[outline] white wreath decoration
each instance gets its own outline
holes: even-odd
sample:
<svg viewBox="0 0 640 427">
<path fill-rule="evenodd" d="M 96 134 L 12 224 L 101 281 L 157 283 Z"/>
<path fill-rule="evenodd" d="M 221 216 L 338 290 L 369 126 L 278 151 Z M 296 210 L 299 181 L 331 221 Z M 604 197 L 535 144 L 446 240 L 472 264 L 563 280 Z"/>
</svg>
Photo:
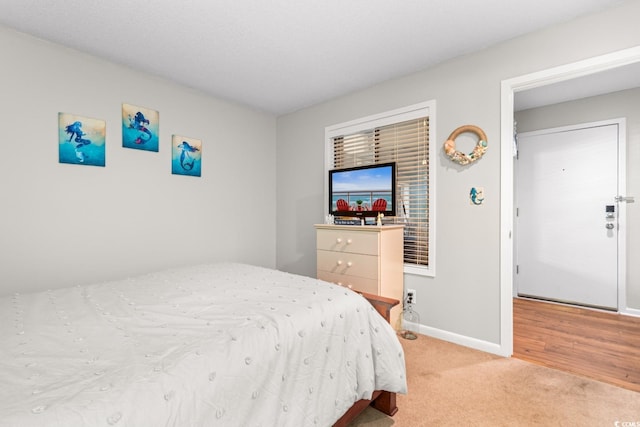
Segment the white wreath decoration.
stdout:
<svg viewBox="0 0 640 427">
<path fill-rule="evenodd" d="M 482 157 L 488 148 L 488 144 L 486 135 L 482 129 L 473 125 L 464 125 L 454 130 L 444 144 L 443 148 L 448 157 L 453 161 L 461 165 L 466 165 L 475 161 Z M 468 154 L 466 154 L 456 150 L 455 144 L 455 140 L 461 133 L 470 132 L 478 136 L 478 141 L 472 152 Z"/>
</svg>

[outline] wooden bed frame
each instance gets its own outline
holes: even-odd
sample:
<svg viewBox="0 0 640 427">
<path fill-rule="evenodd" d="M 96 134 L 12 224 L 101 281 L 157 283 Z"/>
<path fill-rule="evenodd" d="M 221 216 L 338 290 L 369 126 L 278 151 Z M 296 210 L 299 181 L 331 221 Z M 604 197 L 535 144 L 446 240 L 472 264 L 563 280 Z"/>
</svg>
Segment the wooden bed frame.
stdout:
<svg viewBox="0 0 640 427">
<path fill-rule="evenodd" d="M 369 406 L 373 407 L 387 415 L 392 416 L 398 411 L 396 404 L 396 393 L 392 392 L 376 390 L 373 394 L 371 400 L 365 399 L 360 400 L 353 405 L 332 427 L 345 427 Z M 389 322 L 390 320 L 390 309 L 399 304 L 398 300 L 381 296 L 365 293 L 361 293 L 384 318 Z"/>
</svg>

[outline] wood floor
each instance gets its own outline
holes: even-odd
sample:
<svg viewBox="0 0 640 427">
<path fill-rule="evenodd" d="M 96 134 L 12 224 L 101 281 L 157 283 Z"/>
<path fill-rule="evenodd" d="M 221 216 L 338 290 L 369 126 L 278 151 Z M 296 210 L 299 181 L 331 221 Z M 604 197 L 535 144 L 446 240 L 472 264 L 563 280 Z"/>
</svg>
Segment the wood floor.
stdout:
<svg viewBox="0 0 640 427">
<path fill-rule="evenodd" d="M 602 311 L 520 298 L 515 298 L 513 307 L 514 357 L 531 362 L 595 379 L 628 389 L 640 392 L 640 318 Z"/>
</svg>

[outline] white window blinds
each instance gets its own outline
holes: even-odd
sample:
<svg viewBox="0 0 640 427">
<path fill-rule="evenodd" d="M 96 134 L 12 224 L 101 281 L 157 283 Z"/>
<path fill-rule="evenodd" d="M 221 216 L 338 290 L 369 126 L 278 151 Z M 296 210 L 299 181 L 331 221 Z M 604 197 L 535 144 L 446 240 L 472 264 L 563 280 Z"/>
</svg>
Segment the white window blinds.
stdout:
<svg viewBox="0 0 640 427">
<path fill-rule="evenodd" d="M 384 220 L 405 224 L 405 232 L 404 251 L 405 263 L 429 267 L 429 116 L 378 127 L 348 135 L 335 136 L 332 140 L 333 146 L 333 168 L 343 168 L 378 163 L 396 162 L 396 170 L 397 217 Z"/>
</svg>

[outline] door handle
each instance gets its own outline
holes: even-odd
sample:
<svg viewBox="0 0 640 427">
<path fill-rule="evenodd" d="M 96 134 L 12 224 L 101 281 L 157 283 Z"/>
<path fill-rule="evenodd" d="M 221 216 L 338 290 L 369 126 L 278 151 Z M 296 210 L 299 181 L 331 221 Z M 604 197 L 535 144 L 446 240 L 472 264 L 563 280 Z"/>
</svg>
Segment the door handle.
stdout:
<svg viewBox="0 0 640 427">
<path fill-rule="evenodd" d="M 608 223 L 604 226 L 607 227 L 605 228 L 609 230 L 614 229 L 614 224 L 612 223 Z"/>
</svg>

